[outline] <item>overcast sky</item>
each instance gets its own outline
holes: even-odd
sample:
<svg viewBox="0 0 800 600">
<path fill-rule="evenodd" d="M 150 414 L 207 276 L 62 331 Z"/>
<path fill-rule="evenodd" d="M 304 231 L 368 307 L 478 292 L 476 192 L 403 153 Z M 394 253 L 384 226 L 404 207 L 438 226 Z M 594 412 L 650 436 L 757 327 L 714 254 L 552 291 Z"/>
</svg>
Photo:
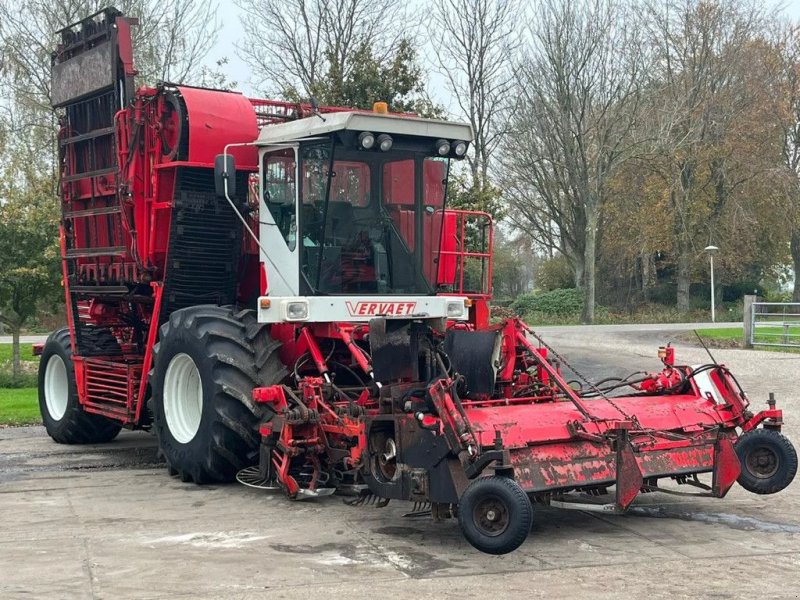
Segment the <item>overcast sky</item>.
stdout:
<svg viewBox="0 0 800 600">
<path fill-rule="evenodd" d="M 250 70 L 246 63 L 238 57 L 235 46 L 241 35 L 240 17 L 243 13 L 238 7 L 231 2 L 222 1 L 220 6 L 219 15 L 222 25 L 218 40 L 208 57 L 208 63 L 212 64 L 217 60 L 223 57 L 227 57 L 229 62 L 226 67 L 229 72 L 229 79 L 238 82 L 237 89 L 247 95 L 258 97 L 262 95 L 254 87 L 249 75 Z M 452 111 L 453 107 L 450 96 L 445 86 L 443 76 L 430 72 L 428 90 L 433 100 Z M 800 0 L 765 0 L 770 5 L 784 7 L 784 12 L 795 20 L 800 21 Z M 424 55 L 427 50 L 423 49 L 419 53 Z M 411 0 L 423 3 L 427 0 Z M 258 18 L 255 14 L 248 18 Z M 431 65 L 426 65 L 429 70 Z"/>
</svg>

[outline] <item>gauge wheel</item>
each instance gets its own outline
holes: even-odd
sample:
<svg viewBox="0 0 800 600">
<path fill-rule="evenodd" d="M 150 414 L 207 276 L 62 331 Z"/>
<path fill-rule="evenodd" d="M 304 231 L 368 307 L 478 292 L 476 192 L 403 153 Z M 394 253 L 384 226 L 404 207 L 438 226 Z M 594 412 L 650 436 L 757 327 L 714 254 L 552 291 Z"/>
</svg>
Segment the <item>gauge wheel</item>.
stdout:
<svg viewBox="0 0 800 600">
<path fill-rule="evenodd" d="M 779 492 L 788 486 L 793 480 L 796 474 L 798 466 L 798 457 L 795 449 L 787 437 L 777 430 L 760 428 L 743 434 L 736 442 L 735 449 L 740 462 L 741 472 L 737 482 L 748 491 L 758 494 L 771 494 Z"/>
<path fill-rule="evenodd" d="M 531 528 L 533 517 L 533 511 L 531 503 L 523 489 L 512 479 L 500 476 L 491 476 L 475 480 L 463 493 L 458 506 L 458 519 L 464 536 L 471 545 L 482 552 L 499 555 L 508 553 L 518 548 L 525 540 Z"/>
</svg>

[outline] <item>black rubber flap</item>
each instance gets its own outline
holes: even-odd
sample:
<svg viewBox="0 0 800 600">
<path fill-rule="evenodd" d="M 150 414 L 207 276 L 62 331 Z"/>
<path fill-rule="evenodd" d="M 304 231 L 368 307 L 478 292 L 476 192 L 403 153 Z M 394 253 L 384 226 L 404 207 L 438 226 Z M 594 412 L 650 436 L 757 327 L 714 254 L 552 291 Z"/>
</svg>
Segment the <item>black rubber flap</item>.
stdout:
<svg viewBox="0 0 800 600">
<path fill-rule="evenodd" d="M 496 375 L 495 361 L 497 360 L 500 342 L 500 332 L 494 331 L 471 331 L 450 329 L 446 334 L 445 341 L 445 351 L 449 358 L 454 371 L 464 376 L 469 394 L 491 394 L 494 390 Z"/>
</svg>

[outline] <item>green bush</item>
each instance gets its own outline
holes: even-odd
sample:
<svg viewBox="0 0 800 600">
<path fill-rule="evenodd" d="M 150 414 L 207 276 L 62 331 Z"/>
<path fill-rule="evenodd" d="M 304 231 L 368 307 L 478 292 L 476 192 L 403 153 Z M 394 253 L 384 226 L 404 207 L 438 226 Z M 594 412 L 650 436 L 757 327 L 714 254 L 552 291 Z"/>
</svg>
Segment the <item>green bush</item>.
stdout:
<svg viewBox="0 0 800 600">
<path fill-rule="evenodd" d="M 737 301 L 735 302 L 725 302 L 722 306 L 718 308 L 717 320 L 722 321 L 738 322 L 743 320 L 743 301 Z"/>
<path fill-rule="evenodd" d="M 523 316 L 536 313 L 538 315 L 550 317 L 568 317 L 580 314 L 583 306 L 582 294 L 580 290 L 574 289 L 557 289 L 547 292 L 522 294 L 512 303 L 511 307 L 514 311 Z"/>
<path fill-rule="evenodd" d="M 32 344 L 22 344 L 20 348 L 21 368 L 21 372 L 16 381 L 13 377 L 12 352 L 12 348 L 11 344 L 0 344 L 0 388 L 22 388 L 35 387 L 39 384 L 37 375 L 39 358 L 32 355 Z"/>
<path fill-rule="evenodd" d="M 561 289 L 574 288 L 574 274 L 569 262 L 565 256 L 559 255 L 544 262 L 539 266 L 536 276 L 536 284 L 539 289 L 546 291 L 553 291 Z"/>
<path fill-rule="evenodd" d="M 38 386 L 38 377 L 35 371 L 24 370 L 16 380 L 13 378 L 11 364 L 6 365 L 0 365 L 0 388 L 25 388 Z"/>
<path fill-rule="evenodd" d="M 792 291 L 788 290 L 772 290 L 768 289 L 764 291 L 763 297 L 765 302 L 792 302 Z"/>
</svg>

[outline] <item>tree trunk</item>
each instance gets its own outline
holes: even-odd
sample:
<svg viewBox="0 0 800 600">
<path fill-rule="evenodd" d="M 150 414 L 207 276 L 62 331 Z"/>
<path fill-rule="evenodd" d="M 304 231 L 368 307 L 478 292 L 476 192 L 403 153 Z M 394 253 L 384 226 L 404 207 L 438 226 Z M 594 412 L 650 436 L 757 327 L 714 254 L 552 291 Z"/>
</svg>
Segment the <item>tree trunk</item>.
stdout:
<svg viewBox="0 0 800 600">
<path fill-rule="evenodd" d="M 681 167 L 680 174 L 680 192 L 674 191 L 671 194 L 674 213 L 674 229 L 676 237 L 677 267 L 677 285 L 676 304 L 679 311 L 688 311 L 690 307 L 691 245 L 691 236 L 688 230 L 688 210 L 691 191 L 694 179 L 694 165 L 690 162 L 684 162 Z"/>
<path fill-rule="evenodd" d="M 581 318 L 582 324 L 592 324 L 594 317 L 595 298 L 596 250 L 597 217 L 593 210 L 591 212 L 587 209 L 587 221 L 584 257 L 585 268 L 584 279 L 584 304 Z"/>
<path fill-rule="evenodd" d="M 584 257 L 577 257 L 574 261 L 574 277 L 575 287 L 578 289 L 583 289 L 584 284 L 585 268 Z"/>
<path fill-rule="evenodd" d="M 655 260 L 653 254 L 650 252 L 644 252 L 640 255 L 641 269 L 641 286 L 642 298 L 644 302 L 651 302 L 652 290 L 655 275 Z"/>
<path fill-rule="evenodd" d="M 677 294 L 676 301 L 678 310 L 684 311 L 688 311 L 690 307 L 690 258 L 688 248 L 682 248 L 683 244 L 679 244 L 677 263 Z"/>
<path fill-rule="evenodd" d="M 20 334 L 19 329 L 14 329 L 12 332 L 12 379 L 15 383 L 19 381 L 21 374 L 20 345 Z"/>
<path fill-rule="evenodd" d="M 794 281 L 793 294 L 792 296 L 793 302 L 800 302 L 800 227 L 796 227 L 792 229 L 791 242 L 791 252 L 794 269 Z"/>
</svg>

